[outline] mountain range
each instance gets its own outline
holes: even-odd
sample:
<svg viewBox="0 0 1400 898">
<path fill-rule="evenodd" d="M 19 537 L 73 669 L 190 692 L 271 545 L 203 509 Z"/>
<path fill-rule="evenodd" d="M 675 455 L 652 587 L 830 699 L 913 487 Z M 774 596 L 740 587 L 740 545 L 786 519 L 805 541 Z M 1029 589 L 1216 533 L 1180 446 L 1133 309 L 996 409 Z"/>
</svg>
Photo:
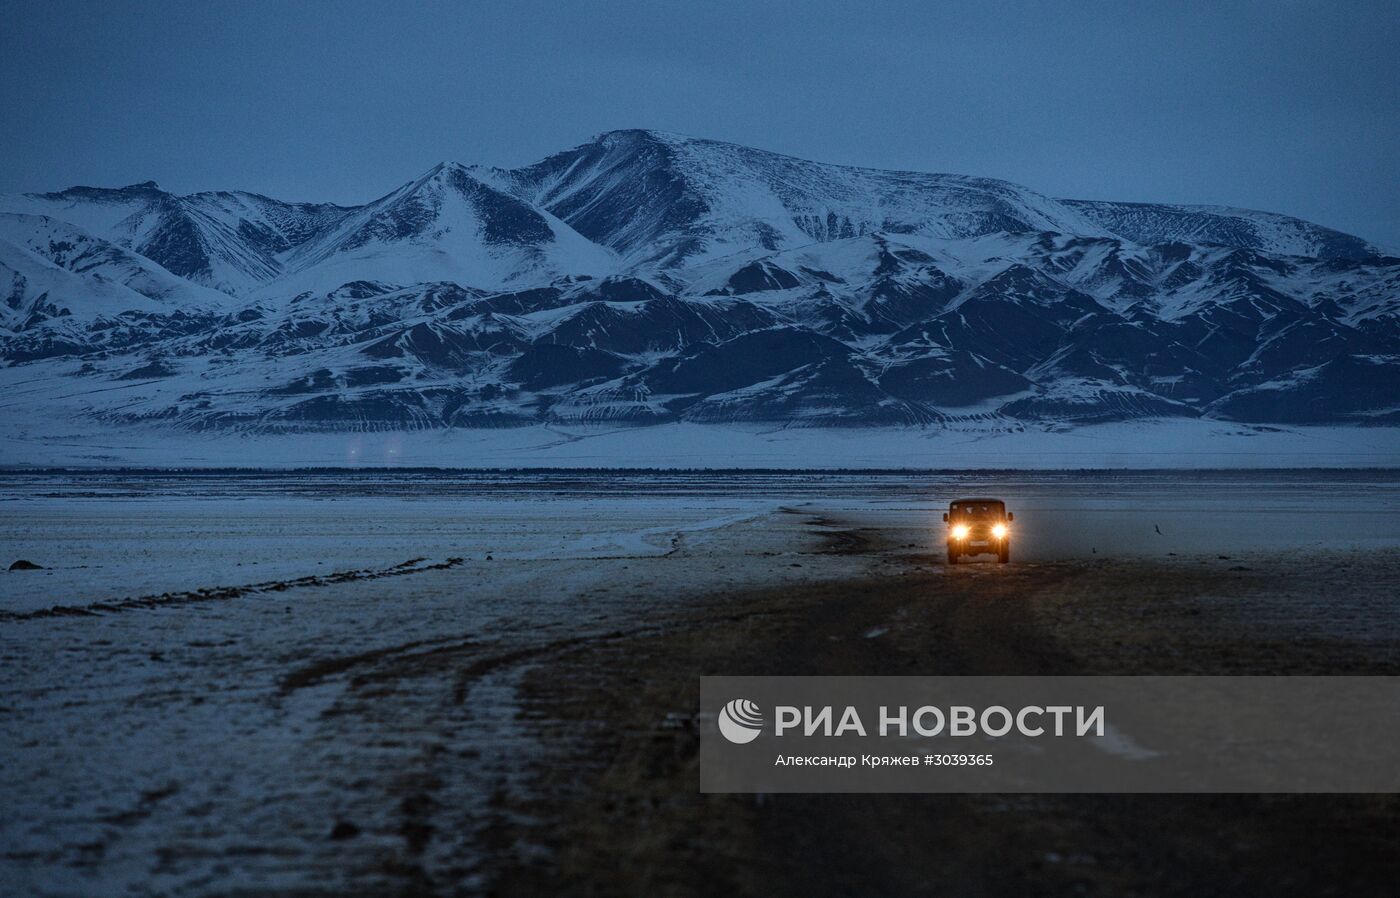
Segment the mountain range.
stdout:
<svg viewBox="0 0 1400 898">
<path fill-rule="evenodd" d="M 152 183 L 0 197 L 0 378 L 8 393 L 0 416 L 81 415 L 101 422 L 254 433 L 605 423 L 754 422 L 804 426 L 953 425 L 960 421 L 1055 427 L 1139 418 L 1204 417 L 1257 424 L 1400 424 L 1400 258 L 1366 240 L 1287 216 L 1232 208 L 1055 199 L 998 179 L 869 169 L 817 163 L 732 144 L 641 130 L 612 132 L 518 170 L 444 163 L 365 206 L 287 203 L 249 192 L 168 193 Z"/>
</svg>

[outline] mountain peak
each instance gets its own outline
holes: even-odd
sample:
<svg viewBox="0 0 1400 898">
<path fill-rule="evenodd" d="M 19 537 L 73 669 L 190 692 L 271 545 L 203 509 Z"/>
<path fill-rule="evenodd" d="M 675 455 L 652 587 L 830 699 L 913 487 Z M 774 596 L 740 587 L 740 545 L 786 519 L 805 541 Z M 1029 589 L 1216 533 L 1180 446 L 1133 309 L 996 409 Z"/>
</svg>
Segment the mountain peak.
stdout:
<svg viewBox="0 0 1400 898">
<path fill-rule="evenodd" d="M 415 190 L 429 183 L 442 182 L 450 179 L 457 175 L 466 175 L 474 178 L 469 167 L 457 162 L 446 160 L 434 165 L 407 185 L 412 189 Z"/>
<path fill-rule="evenodd" d="M 601 143 L 607 145 L 627 145 L 641 142 L 652 143 L 675 144 L 693 142 L 696 138 L 678 133 L 654 129 L 618 129 L 601 133 L 593 138 L 589 143 Z"/>
<path fill-rule="evenodd" d="M 671 268 L 692 266 L 733 253 L 756 249 L 770 252 L 880 231 L 956 238 L 1003 232 L 1050 231 L 1101 236 L 1107 233 L 1076 210 L 1027 189 L 1003 182 L 944 175 L 885 171 L 816 162 L 736 144 L 647 129 L 609 131 L 580 146 L 502 176 L 507 190 L 560 218 L 588 238 L 619 253 L 629 265 Z"/>
<path fill-rule="evenodd" d="M 448 174 L 457 172 L 470 173 L 470 168 L 462 163 L 449 160 L 445 160 L 437 164 L 429 171 L 429 175 L 442 174 Z"/>
<path fill-rule="evenodd" d="M 48 193 L 28 194 L 33 197 L 57 199 L 63 198 L 95 199 L 100 201 L 117 202 L 136 200 L 144 201 L 163 194 L 155 181 L 149 180 L 117 188 L 82 185 L 74 185 L 62 190 Z"/>
</svg>

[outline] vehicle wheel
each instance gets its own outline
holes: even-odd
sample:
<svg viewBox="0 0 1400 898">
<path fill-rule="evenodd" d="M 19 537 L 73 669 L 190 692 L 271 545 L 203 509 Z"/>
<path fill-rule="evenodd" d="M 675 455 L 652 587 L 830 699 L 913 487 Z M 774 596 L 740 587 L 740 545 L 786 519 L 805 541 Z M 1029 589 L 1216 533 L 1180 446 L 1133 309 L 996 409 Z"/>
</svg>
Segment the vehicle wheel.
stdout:
<svg viewBox="0 0 1400 898">
<path fill-rule="evenodd" d="M 959 557 L 955 550 L 950 547 L 947 552 L 947 563 L 950 565 L 954 565 L 958 563 L 958 559 Z"/>
<path fill-rule="evenodd" d="M 1010 559 L 1010 550 L 1009 544 L 1003 545 L 998 554 L 998 563 L 1008 563 Z"/>
</svg>

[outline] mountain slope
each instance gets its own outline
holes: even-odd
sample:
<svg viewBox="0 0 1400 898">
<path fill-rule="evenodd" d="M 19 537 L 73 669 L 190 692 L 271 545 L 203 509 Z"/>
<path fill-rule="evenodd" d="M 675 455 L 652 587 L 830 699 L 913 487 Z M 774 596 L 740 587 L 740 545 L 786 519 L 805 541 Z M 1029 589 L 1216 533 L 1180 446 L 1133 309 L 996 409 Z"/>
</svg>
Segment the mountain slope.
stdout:
<svg viewBox="0 0 1400 898">
<path fill-rule="evenodd" d="M 1220 245 L 1286 255 L 1305 256 L 1323 259 L 1364 259 L 1382 253 L 1379 248 L 1360 238 L 1284 215 L 1228 207 L 1066 200 L 1065 203 L 1119 237 L 1142 244 L 1189 243 Z"/>
<path fill-rule="evenodd" d="M 55 193 L 0 196 L 0 212 L 38 215 L 68 222 L 112 243 L 138 253 L 171 272 L 192 282 L 237 295 L 276 278 L 282 270 L 278 255 L 347 214 L 348 210 L 327 204 L 285 204 L 254 194 L 228 192 L 206 193 L 182 197 L 160 190 L 153 181 L 116 189 L 77 187 Z"/>
<path fill-rule="evenodd" d="M 91 281 L 122 286 L 171 310 L 184 307 L 219 307 L 231 304 L 229 297 L 199 286 L 166 270 L 146 257 L 96 237 L 69 223 L 46 217 L 0 213 L 0 238 L 58 267 Z M 70 312 L 82 314 L 93 309 L 80 301 Z M 93 286 L 94 294 L 102 292 Z"/>
<path fill-rule="evenodd" d="M 443 163 L 396 191 L 340 218 L 334 226 L 305 241 L 286 257 L 288 274 L 261 294 L 294 293 L 302 289 L 331 288 L 351 280 L 372 279 L 407 285 L 427 280 L 448 280 L 475 287 L 502 287 L 516 281 L 535 283 L 570 274 L 605 275 L 616 266 L 611 254 L 581 236 L 554 217 L 484 183 L 460 165 Z"/>
<path fill-rule="evenodd" d="M 490 172 L 505 188 L 560 217 L 588 238 L 616 250 L 627 262 L 666 268 L 684 267 L 709 258 L 757 249 L 771 251 L 883 231 L 955 238 L 1007 231 L 1050 231 L 1081 234 L 1105 233 L 1075 208 L 1007 182 L 962 176 L 883 171 L 811 162 L 742 146 L 653 131 L 614 131 L 521 170 Z"/>
</svg>

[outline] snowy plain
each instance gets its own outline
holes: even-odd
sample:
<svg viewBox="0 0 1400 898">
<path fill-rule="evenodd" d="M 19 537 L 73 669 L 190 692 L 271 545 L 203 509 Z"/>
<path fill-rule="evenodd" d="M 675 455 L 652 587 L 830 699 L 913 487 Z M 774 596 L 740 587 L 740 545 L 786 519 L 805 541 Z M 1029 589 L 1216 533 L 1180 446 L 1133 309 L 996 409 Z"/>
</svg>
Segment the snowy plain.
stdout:
<svg viewBox="0 0 1400 898">
<path fill-rule="evenodd" d="M 1379 468 L 1400 466 L 1400 427 L 1254 426 L 1204 419 L 1157 419 L 1068 427 L 1021 425 L 994 418 L 923 428 L 817 428 L 675 423 L 643 427 L 533 426 L 491 429 L 447 429 L 277 434 L 194 432 L 172 428 L 103 425 L 75 415 L 67 417 L 34 414 L 0 433 L 0 468 L 43 467 L 275 468 L 320 467 L 566 468 L 654 469 L 682 468 L 843 469 L 1140 469 Z"/>
<path fill-rule="evenodd" d="M 1349 604 L 1345 560 L 1356 553 L 1400 549 L 1400 476 L 1376 471 L 791 473 L 367 472 L 14 472 L 0 476 L 0 542 L 6 559 L 26 557 L 45 569 L 0 574 L 1 789 L 9 812 L 0 821 L 1 869 L 14 894 L 225 894 L 231 890 L 400 888 L 405 864 L 482 889 L 496 798 L 528 790 L 526 772 L 553 728 L 521 716 L 517 689 L 533 660 L 589 640 L 649 632 L 661 612 L 703 614 L 716 593 L 900 573 L 937 557 L 945 503 L 956 495 L 1002 495 L 1015 512 L 1015 559 L 1041 563 L 1131 555 L 1189 565 L 1226 554 L 1248 565 L 1279 551 L 1336 561 L 1339 572 L 1335 595 L 1279 597 L 1240 625 L 1274 627 L 1283 636 L 1395 639 L 1400 631 L 1395 607 Z M 854 556 L 831 551 L 824 535 L 839 526 L 879 532 L 891 550 Z M 446 837 L 416 841 L 425 807 Z M 343 822 L 359 832 L 353 839 L 332 838 Z"/>
<path fill-rule="evenodd" d="M 442 796 L 471 855 L 434 863 L 476 864 L 484 853 L 471 836 L 488 819 L 491 796 L 519 774 L 532 748 L 516 736 L 514 680 L 524 672 L 520 664 L 462 685 L 409 673 L 405 692 L 376 702 L 374 725 L 346 709 L 342 668 L 361 660 L 413 666 L 440 653 L 480 654 L 483 665 L 558 642 L 644 624 L 656 604 L 685 601 L 687 589 L 628 577 L 628 568 L 686 545 L 698 555 L 680 565 L 697 585 L 716 582 L 705 541 L 714 533 L 734 534 L 773 502 L 729 497 L 692 499 L 436 498 L 432 484 L 415 496 L 297 495 L 295 481 L 272 486 L 286 499 L 255 489 L 199 498 L 160 488 L 136 498 L 127 487 L 91 489 L 89 499 L 40 485 L 49 497 L 21 498 L 8 489 L 0 545 L 46 562 L 44 570 L 4 574 L 0 609 L 14 613 L 154 596 L 151 605 L 81 616 L 10 619 L 0 624 L 0 688 L 7 697 L 0 726 L 7 814 L 0 824 L 1 870 L 12 894 L 197 894 L 229 887 L 267 890 L 378 881 L 377 857 L 399 850 L 395 809 L 414 798 L 414 777 L 428 777 L 437 762 L 452 766 L 454 787 Z M 349 820 L 371 833 L 349 845 L 326 838 L 334 823 Z M 309 585 L 304 577 L 355 571 L 367 576 Z M 201 587 L 250 587 L 235 598 L 210 597 Z M 799 579 L 802 569 L 783 567 L 777 578 Z M 738 580 L 771 578 L 768 570 L 752 570 Z M 743 539 L 753 551 L 765 537 Z"/>
</svg>

